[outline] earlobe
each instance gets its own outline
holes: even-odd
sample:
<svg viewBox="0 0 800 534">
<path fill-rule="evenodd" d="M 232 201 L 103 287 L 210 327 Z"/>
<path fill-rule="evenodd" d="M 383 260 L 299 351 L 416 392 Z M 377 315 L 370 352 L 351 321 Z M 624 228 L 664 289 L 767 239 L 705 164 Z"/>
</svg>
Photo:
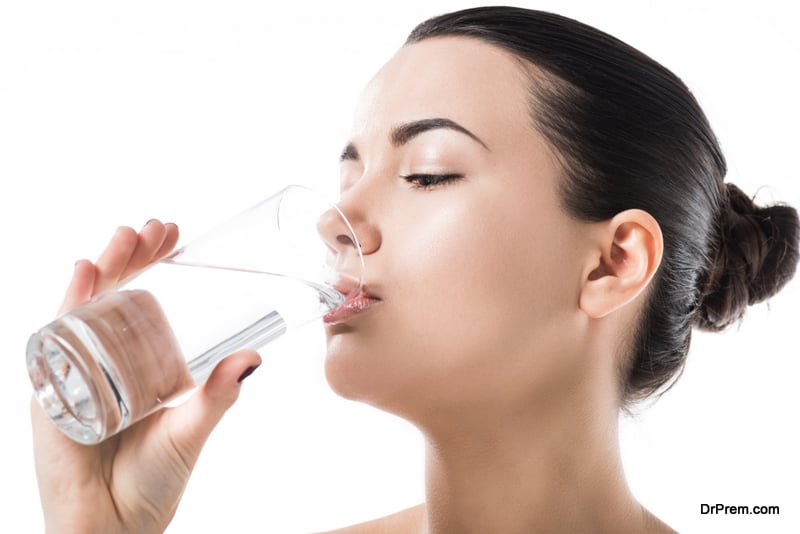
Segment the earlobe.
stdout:
<svg viewBox="0 0 800 534">
<path fill-rule="evenodd" d="M 597 241 L 598 247 L 590 262 L 580 295 L 580 308 L 591 318 L 602 318 L 632 302 L 647 286 L 657 270 L 663 253 L 663 238 L 659 225 L 649 213 L 635 208 L 620 213 L 611 219 L 598 224 Z"/>
</svg>

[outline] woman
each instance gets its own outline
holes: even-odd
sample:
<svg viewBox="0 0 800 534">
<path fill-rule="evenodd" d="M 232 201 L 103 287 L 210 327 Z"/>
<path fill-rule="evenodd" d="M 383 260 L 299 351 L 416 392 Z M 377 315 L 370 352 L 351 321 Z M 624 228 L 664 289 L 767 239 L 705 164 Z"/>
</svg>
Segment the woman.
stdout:
<svg viewBox="0 0 800 534">
<path fill-rule="evenodd" d="M 671 532 L 670 528 L 635 501 L 624 478 L 617 440 L 617 413 L 638 400 L 660 394 L 682 370 L 693 326 L 719 331 L 740 318 L 748 305 L 772 296 L 794 275 L 798 256 L 797 211 L 787 206 L 758 207 L 736 186 L 724 183 L 725 163 L 711 129 L 693 97 L 675 76 L 642 54 L 598 31 L 556 15 L 510 8 L 481 8 L 441 16 L 421 24 L 366 88 L 342 156 L 341 206 L 359 235 L 369 275 L 358 307 L 328 323 L 327 379 L 336 392 L 406 418 L 418 427 L 427 440 L 426 503 L 342 532 Z M 181 407 L 160 412 L 95 448 L 69 443 L 33 405 L 37 474 L 48 529 L 57 532 L 161 532 L 168 525 L 205 440 L 239 393 L 239 384 L 260 364 L 259 355 L 246 350 L 222 361 L 204 387 Z M 177 240 L 177 227 L 152 221 L 139 232 L 121 228 L 97 262 L 80 261 L 64 302 L 65 310 L 171 250 Z"/>
</svg>

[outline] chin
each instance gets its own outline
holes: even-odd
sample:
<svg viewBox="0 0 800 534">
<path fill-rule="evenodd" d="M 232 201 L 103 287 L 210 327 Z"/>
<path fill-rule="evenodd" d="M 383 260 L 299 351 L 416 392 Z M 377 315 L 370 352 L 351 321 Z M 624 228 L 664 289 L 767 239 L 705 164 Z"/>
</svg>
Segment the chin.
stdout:
<svg viewBox="0 0 800 534">
<path fill-rule="evenodd" d="M 325 376 L 330 388 L 338 395 L 349 400 L 362 400 L 364 393 L 364 378 L 363 361 L 360 365 L 358 356 L 347 343 L 348 334 L 346 325 L 338 325 L 329 328 L 327 340 L 327 351 L 325 361 Z"/>
<path fill-rule="evenodd" d="M 401 369 L 391 365 L 392 360 L 384 351 L 371 349 L 360 343 L 356 344 L 352 336 L 345 335 L 329 336 L 325 365 L 325 376 L 329 386 L 333 392 L 345 399 L 364 403 L 384 411 L 396 412 L 396 401 L 407 398 L 403 391 L 410 377 Z"/>
</svg>

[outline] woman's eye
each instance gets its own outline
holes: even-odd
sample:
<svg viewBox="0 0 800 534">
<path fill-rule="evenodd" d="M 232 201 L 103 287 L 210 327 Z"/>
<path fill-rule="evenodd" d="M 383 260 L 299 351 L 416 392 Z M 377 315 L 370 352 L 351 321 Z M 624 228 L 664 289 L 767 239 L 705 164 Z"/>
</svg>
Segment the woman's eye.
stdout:
<svg viewBox="0 0 800 534">
<path fill-rule="evenodd" d="M 452 173 L 448 174 L 413 174 L 401 176 L 401 178 L 418 188 L 423 189 L 429 189 L 439 185 L 441 185 L 453 182 L 463 177 L 463 174 Z"/>
</svg>

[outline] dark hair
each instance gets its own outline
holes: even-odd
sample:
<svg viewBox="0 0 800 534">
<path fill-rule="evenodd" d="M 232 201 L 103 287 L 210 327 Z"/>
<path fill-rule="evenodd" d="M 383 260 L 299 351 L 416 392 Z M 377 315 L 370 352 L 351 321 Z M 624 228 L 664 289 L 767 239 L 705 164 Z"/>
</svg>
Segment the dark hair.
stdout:
<svg viewBox="0 0 800 534">
<path fill-rule="evenodd" d="M 679 78 L 649 57 L 617 39 L 585 24 L 555 14 L 511 7 L 482 7 L 441 15 L 420 24 L 410 33 L 407 44 L 438 36 L 465 36 L 485 41 L 533 64 L 530 108 L 533 125 L 558 152 L 565 175 L 559 191 L 566 212 L 583 221 L 603 221 L 634 207 L 649 212 L 660 224 L 664 241 L 664 254 L 632 342 L 632 351 L 623 371 L 623 402 L 636 401 L 663 390 L 682 371 L 690 342 L 692 325 L 717 332 L 741 318 L 747 305 L 769 298 L 792 278 L 798 262 L 798 215 L 794 208 L 782 205 L 760 208 L 736 186 L 723 183 L 727 167 L 716 138 L 696 100 Z"/>
</svg>

